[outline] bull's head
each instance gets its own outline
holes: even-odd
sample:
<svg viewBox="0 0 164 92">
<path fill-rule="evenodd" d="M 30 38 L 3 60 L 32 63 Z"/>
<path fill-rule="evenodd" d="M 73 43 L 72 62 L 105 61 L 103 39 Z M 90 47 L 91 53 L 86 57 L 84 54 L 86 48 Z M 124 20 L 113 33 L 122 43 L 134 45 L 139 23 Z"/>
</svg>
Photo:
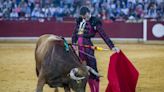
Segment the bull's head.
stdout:
<svg viewBox="0 0 164 92">
<path fill-rule="evenodd" d="M 74 68 L 71 70 L 69 75 L 70 75 L 71 80 L 70 85 L 72 89 L 76 92 L 85 92 L 85 89 L 88 78 L 90 73 L 88 72 L 90 72 L 99 77 L 101 76 L 92 68 L 88 66 L 84 66 L 86 67 Z"/>
</svg>

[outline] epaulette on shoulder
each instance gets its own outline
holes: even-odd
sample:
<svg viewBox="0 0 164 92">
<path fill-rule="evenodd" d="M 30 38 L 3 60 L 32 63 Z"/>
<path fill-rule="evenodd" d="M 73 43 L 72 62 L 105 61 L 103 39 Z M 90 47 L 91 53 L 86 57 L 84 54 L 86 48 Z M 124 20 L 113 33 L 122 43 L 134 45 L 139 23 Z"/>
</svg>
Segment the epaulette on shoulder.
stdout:
<svg viewBox="0 0 164 92">
<path fill-rule="evenodd" d="M 92 26 L 95 26 L 99 24 L 101 25 L 102 23 L 100 19 L 96 17 L 91 16 L 93 17 L 90 18 L 90 22 Z"/>
</svg>

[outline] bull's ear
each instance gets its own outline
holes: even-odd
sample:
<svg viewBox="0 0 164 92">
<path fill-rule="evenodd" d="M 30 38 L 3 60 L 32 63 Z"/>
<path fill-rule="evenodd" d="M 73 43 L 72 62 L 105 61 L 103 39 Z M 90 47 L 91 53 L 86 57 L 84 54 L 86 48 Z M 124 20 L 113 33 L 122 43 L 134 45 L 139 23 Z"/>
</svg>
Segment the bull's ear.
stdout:
<svg viewBox="0 0 164 92">
<path fill-rule="evenodd" d="M 89 72 L 87 68 L 86 67 L 85 65 L 84 67 L 77 68 L 79 69 L 79 70 L 78 74 L 79 72 L 79 76 L 83 76 L 87 77 L 89 74 Z"/>
<path fill-rule="evenodd" d="M 79 76 L 83 76 L 84 74 L 84 69 L 80 68 L 78 68 L 77 76 L 78 75 Z"/>
</svg>

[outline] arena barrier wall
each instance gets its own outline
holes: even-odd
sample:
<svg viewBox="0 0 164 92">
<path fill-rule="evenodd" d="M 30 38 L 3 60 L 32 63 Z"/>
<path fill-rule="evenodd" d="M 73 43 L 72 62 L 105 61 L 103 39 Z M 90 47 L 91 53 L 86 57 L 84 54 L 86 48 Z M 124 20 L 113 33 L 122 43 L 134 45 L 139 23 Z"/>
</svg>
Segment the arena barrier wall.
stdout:
<svg viewBox="0 0 164 92">
<path fill-rule="evenodd" d="M 8 38 L 19 37 L 17 38 L 24 37 L 38 37 L 44 34 L 54 34 L 66 37 L 71 37 L 72 33 L 74 29 L 75 23 L 72 21 L 56 22 L 52 20 L 50 21 L 40 21 L 34 20 L 36 21 L 29 20 L 27 21 L 23 20 L 15 21 L 17 20 L 12 21 L 8 20 L 1 20 L 0 23 L 0 38 Z M 103 22 L 103 26 L 105 31 L 111 38 L 119 40 L 123 39 L 128 40 L 128 39 L 145 41 L 152 40 L 156 40 L 163 41 L 164 39 L 164 22 L 150 21 L 144 20 L 143 22 L 137 23 L 130 23 L 122 21 L 110 22 Z M 99 35 L 96 36 L 99 37 Z"/>
</svg>

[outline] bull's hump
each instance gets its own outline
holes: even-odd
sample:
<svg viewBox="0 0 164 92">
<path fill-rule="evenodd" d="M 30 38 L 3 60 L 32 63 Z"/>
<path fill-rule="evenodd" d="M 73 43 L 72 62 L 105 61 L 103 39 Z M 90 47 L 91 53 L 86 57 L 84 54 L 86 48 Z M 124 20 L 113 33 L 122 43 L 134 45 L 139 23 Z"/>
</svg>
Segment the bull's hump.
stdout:
<svg viewBox="0 0 164 92">
<path fill-rule="evenodd" d="M 50 35 L 47 39 L 48 41 L 55 40 L 62 40 L 61 37 L 54 35 Z"/>
</svg>

